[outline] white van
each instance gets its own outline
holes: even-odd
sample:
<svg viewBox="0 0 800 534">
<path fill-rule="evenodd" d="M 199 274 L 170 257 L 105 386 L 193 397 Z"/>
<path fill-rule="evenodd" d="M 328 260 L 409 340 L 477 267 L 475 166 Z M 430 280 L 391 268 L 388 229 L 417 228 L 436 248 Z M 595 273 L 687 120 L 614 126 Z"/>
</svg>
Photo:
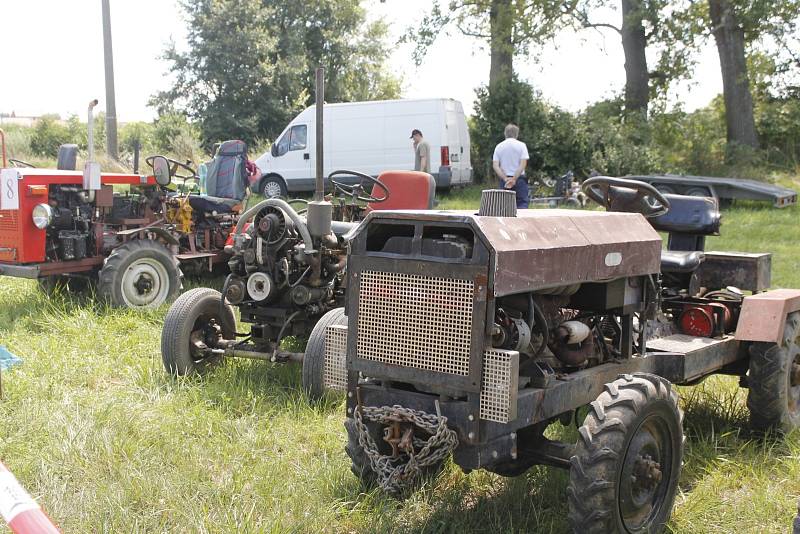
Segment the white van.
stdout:
<svg viewBox="0 0 800 534">
<path fill-rule="evenodd" d="M 469 133 L 461 103 L 452 99 L 418 99 L 326 104 L 324 110 L 324 176 L 336 170 L 351 170 L 374 176 L 386 170 L 414 170 L 414 154 L 411 131 L 418 128 L 431 147 L 431 172 L 439 188 L 466 185 L 472 182 Z M 316 155 L 315 105 L 303 111 L 288 125 L 268 152 L 255 161 L 262 173 L 256 189 L 265 196 L 285 196 L 289 192 L 313 191 L 315 183 Z"/>
</svg>

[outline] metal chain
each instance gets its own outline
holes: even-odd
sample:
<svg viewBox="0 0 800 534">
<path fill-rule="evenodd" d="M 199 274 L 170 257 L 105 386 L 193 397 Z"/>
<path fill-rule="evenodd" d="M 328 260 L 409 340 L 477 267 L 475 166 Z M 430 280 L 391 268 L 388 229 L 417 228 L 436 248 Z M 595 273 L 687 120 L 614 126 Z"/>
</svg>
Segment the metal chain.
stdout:
<svg viewBox="0 0 800 534">
<path fill-rule="evenodd" d="M 379 487 L 386 492 L 396 496 L 402 493 L 403 489 L 409 487 L 418 476 L 422 474 L 423 469 L 443 461 L 451 451 L 458 446 L 458 438 L 456 432 L 447 427 L 447 418 L 443 416 L 410 409 L 397 405 L 379 407 L 359 407 L 355 410 L 354 419 L 359 433 L 358 442 L 368 458 L 370 466 L 377 476 Z M 395 457 L 381 454 L 375 441 L 369 433 L 364 420 L 384 425 L 400 422 L 410 423 L 432 435 L 426 440 L 413 437 L 413 452 L 406 452 Z"/>
</svg>

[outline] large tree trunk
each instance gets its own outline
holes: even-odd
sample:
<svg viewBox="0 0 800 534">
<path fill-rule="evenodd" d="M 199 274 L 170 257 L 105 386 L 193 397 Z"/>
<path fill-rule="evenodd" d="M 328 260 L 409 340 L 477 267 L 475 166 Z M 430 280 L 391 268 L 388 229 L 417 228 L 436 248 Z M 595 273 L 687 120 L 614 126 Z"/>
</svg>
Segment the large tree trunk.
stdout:
<svg viewBox="0 0 800 534">
<path fill-rule="evenodd" d="M 625 106 L 626 114 L 636 114 L 646 119 L 649 102 L 649 74 L 646 55 L 647 40 L 643 20 L 641 0 L 622 0 L 622 18 L 621 34 L 625 60 L 626 83 L 625 88 Z"/>
<path fill-rule="evenodd" d="M 489 86 L 490 90 L 500 82 L 510 80 L 513 74 L 513 22 L 512 0 L 492 0 L 490 10 L 490 48 L 491 60 Z"/>
<path fill-rule="evenodd" d="M 757 148 L 758 144 L 753 111 L 753 105 L 746 65 L 744 33 L 736 18 L 734 9 L 729 0 L 709 0 L 709 9 L 713 32 L 719 53 L 723 85 L 729 154 L 738 145 L 742 145 Z"/>
</svg>

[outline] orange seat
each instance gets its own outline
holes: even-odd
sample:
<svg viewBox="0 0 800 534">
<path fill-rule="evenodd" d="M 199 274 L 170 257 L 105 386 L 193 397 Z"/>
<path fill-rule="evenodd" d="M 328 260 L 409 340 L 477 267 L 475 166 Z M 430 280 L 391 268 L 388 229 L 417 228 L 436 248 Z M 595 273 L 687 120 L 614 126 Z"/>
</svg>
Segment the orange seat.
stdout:
<svg viewBox="0 0 800 534">
<path fill-rule="evenodd" d="M 378 176 L 378 180 L 389 188 L 389 198 L 383 202 L 373 202 L 368 205 L 367 212 L 375 210 L 406 210 L 410 209 L 421 210 L 433 209 L 436 185 L 433 176 L 427 173 L 416 171 L 385 171 Z M 383 193 L 378 187 L 375 196 L 380 197 Z"/>
</svg>

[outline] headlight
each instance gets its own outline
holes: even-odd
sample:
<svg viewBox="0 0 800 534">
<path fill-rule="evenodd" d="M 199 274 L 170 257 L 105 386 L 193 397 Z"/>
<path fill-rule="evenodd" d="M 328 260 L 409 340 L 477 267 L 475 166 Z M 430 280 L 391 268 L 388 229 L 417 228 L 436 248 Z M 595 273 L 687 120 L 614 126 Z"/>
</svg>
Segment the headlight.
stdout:
<svg viewBox="0 0 800 534">
<path fill-rule="evenodd" d="M 32 218 L 35 226 L 40 229 L 45 229 L 51 222 L 53 218 L 53 213 L 51 207 L 47 204 L 37 204 L 32 211 Z"/>
</svg>

